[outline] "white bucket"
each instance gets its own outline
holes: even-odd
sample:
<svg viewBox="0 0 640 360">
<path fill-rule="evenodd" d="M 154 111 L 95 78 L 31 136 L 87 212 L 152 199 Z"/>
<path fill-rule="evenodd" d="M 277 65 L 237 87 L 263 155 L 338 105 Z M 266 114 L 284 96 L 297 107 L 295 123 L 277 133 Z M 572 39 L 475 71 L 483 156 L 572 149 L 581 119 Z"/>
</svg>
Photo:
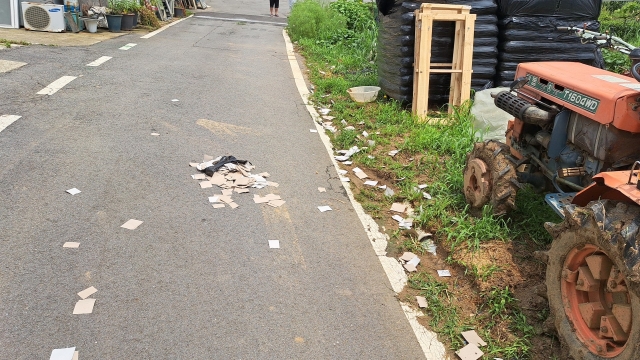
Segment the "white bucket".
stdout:
<svg viewBox="0 0 640 360">
<path fill-rule="evenodd" d="M 85 24 L 86 29 L 91 33 L 96 33 L 99 20 L 100 19 L 83 19 Z"/>
<path fill-rule="evenodd" d="M 381 87 L 373 86 L 362 86 L 360 87 L 354 87 L 347 90 L 347 91 L 353 100 L 358 103 L 367 103 L 375 100 Z"/>
</svg>

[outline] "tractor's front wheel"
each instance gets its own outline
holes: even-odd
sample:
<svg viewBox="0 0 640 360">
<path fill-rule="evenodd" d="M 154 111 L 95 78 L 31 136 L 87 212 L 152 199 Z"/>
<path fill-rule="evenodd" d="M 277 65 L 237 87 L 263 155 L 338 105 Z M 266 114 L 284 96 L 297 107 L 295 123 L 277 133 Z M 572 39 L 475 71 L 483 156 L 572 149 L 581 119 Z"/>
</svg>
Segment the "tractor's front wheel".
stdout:
<svg viewBox="0 0 640 360">
<path fill-rule="evenodd" d="M 464 172 L 464 193 L 467 203 L 476 211 L 488 204 L 492 205 L 494 215 L 503 215 L 515 208 L 515 199 L 518 188 L 516 169 L 507 157 L 509 150 L 508 146 L 496 141 L 489 141 L 475 144 L 473 150 L 468 154 Z"/>
<path fill-rule="evenodd" d="M 640 288 L 639 261 L 637 250 L 640 221 L 640 207 L 606 200 L 592 202 L 585 208 L 571 206 L 565 210 L 565 220 L 559 224 L 544 224 L 555 239 L 548 253 L 546 281 L 550 312 L 553 317 L 557 332 L 567 352 L 575 359 L 599 360 L 604 359 L 627 360 L 638 359 L 640 355 L 640 301 L 637 293 Z"/>
</svg>

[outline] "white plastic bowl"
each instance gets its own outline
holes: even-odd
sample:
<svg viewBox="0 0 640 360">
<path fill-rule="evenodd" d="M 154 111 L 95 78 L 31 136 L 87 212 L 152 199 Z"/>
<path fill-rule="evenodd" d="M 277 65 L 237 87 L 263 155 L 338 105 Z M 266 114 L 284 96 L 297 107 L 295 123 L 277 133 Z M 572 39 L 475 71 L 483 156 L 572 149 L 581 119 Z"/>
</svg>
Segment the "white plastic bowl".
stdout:
<svg viewBox="0 0 640 360">
<path fill-rule="evenodd" d="M 355 102 L 360 103 L 367 103 L 375 100 L 381 87 L 373 86 L 362 86 L 360 87 L 354 87 L 347 90 L 350 96 Z"/>
</svg>

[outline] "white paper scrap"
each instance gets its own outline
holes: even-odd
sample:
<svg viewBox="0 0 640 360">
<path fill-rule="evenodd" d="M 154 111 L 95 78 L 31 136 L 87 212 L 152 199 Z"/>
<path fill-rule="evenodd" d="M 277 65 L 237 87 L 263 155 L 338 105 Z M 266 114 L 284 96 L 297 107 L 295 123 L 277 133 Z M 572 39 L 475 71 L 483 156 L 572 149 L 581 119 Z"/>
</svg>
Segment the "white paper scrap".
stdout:
<svg viewBox="0 0 640 360">
<path fill-rule="evenodd" d="M 210 196 L 212 197 L 208 197 L 209 202 L 211 203 L 215 203 L 220 201 L 220 198 L 217 196 Z"/>
<path fill-rule="evenodd" d="M 131 230 L 135 230 L 137 227 L 143 223 L 143 221 L 136 220 L 134 219 L 130 219 L 122 225 L 120 226 L 123 228 Z"/>
<path fill-rule="evenodd" d="M 341 177 L 340 180 L 342 182 L 350 182 L 350 179 L 348 178 Z"/>
<path fill-rule="evenodd" d="M 362 134 L 364 137 L 368 137 L 369 136 L 368 132 L 364 131 L 363 130 Z"/>
<path fill-rule="evenodd" d="M 85 299 L 95 293 L 98 290 L 94 287 L 92 286 L 78 293 L 78 297 L 79 296 L 83 299 Z"/>
<path fill-rule="evenodd" d="M 432 197 L 429 193 L 425 192 L 421 193 L 423 194 L 423 198 L 430 200 L 432 199 Z"/>
<path fill-rule="evenodd" d="M 158 136 L 161 134 L 157 133 L 151 133 L 152 136 Z"/>
<path fill-rule="evenodd" d="M 79 242 L 66 242 L 63 244 L 63 248 L 78 248 L 80 244 Z"/>
<path fill-rule="evenodd" d="M 416 299 L 419 307 L 422 308 L 427 308 L 428 306 L 428 304 L 425 297 L 421 296 L 416 296 Z"/>
<path fill-rule="evenodd" d="M 226 206 L 222 203 L 215 203 L 211 205 L 214 207 L 212 208 L 223 208 Z"/>
<path fill-rule="evenodd" d="M 332 210 L 330 206 L 318 206 L 318 209 L 322 212 L 330 211 Z"/>
<path fill-rule="evenodd" d="M 400 151 L 396 150 L 393 150 L 389 152 L 388 155 L 393 157 Z"/>
<path fill-rule="evenodd" d="M 472 344 L 467 344 L 467 345 L 455 353 L 462 359 L 460 360 L 476 360 L 482 357 L 484 354 L 476 345 Z"/>
<path fill-rule="evenodd" d="M 346 165 L 351 165 L 354 163 L 351 161 L 343 161 L 342 163 Z"/>
<path fill-rule="evenodd" d="M 441 277 L 450 277 L 451 275 L 449 270 L 437 270 L 438 275 Z"/>
<path fill-rule="evenodd" d="M 406 264 L 402 266 L 408 271 L 411 272 L 416 272 L 417 270 L 418 269 L 414 266 L 410 264 Z"/>
<path fill-rule="evenodd" d="M 467 342 L 475 345 L 479 347 L 481 346 L 485 346 L 487 345 L 479 336 L 476 332 L 475 330 L 470 330 L 468 331 L 463 332 L 460 334 L 464 337 Z"/>
<path fill-rule="evenodd" d="M 199 180 L 203 180 L 207 177 L 206 176 L 204 173 L 201 173 L 197 174 L 191 175 L 192 179 Z"/>
<path fill-rule="evenodd" d="M 179 99 L 173 99 L 170 101 L 175 102 L 179 102 Z"/>
<path fill-rule="evenodd" d="M 378 183 L 378 181 L 370 180 L 364 182 L 364 185 L 372 186 L 376 186 Z"/>
<path fill-rule="evenodd" d="M 356 167 L 351 170 L 355 173 L 362 172 L 362 170 L 358 167 Z"/>
<path fill-rule="evenodd" d="M 73 348 L 68 348 L 54 349 L 51 354 L 49 360 L 72 360 L 75 351 L 75 347 L 71 347 Z"/>
<path fill-rule="evenodd" d="M 416 256 L 417 257 L 415 257 L 406 263 L 412 265 L 416 267 L 417 267 L 417 266 L 420 262 L 420 258 Z"/>
<path fill-rule="evenodd" d="M 73 188 L 65 191 L 69 193 L 69 194 L 74 195 L 79 194 L 81 191 L 76 188 Z"/>
<path fill-rule="evenodd" d="M 325 108 L 320 108 L 318 112 L 323 115 L 328 115 L 328 113 L 332 110 Z"/>
<path fill-rule="evenodd" d="M 348 171 L 346 170 L 340 169 L 339 171 L 338 169 L 338 173 L 339 175 L 343 175 L 347 174 Z"/>
<path fill-rule="evenodd" d="M 397 215 L 393 215 L 392 218 L 393 219 L 399 222 L 403 222 L 404 220 L 401 216 Z"/>
<path fill-rule="evenodd" d="M 77 351 L 75 351 L 73 355 L 72 360 L 79 360 L 79 352 Z"/>
<path fill-rule="evenodd" d="M 315 129 L 310 129 L 310 132 L 312 133 L 316 133 L 319 132 Z"/>
<path fill-rule="evenodd" d="M 199 183 L 200 187 L 204 189 L 205 188 L 210 188 L 212 187 L 212 183 L 209 181 L 203 181 Z"/>
<path fill-rule="evenodd" d="M 423 189 L 427 187 L 429 185 L 425 184 L 422 184 L 418 185 L 419 190 L 420 189 Z"/>
<path fill-rule="evenodd" d="M 404 213 L 406 209 L 406 205 L 399 203 L 393 203 L 391 208 L 390 211 L 392 211 L 400 213 Z"/>
<path fill-rule="evenodd" d="M 269 248 L 280 248 L 279 240 L 268 240 L 269 246 Z"/>
<path fill-rule="evenodd" d="M 321 192 L 326 192 L 326 189 L 323 187 L 318 187 L 318 191 Z"/>
<path fill-rule="evenodd" d="M 92 313 L 93 309 L 96 299 L 85 299 L 83 300 L 79 300 L 76 304 L 73 311 L 73 314 L 88 314 Z"/>
</svg>

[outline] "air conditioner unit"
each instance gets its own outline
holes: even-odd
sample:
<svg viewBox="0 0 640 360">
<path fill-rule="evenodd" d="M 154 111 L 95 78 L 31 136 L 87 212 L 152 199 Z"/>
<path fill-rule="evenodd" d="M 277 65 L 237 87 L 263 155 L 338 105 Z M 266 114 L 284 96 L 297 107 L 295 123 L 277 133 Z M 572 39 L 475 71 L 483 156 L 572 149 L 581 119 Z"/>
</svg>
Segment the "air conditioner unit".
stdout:
<svg viewBox="0 0 640 360">
<path fill-rule="evenodd" d="M 29 30 L 53 32 L 64 32 L 66 26 L 64 18 L 64 5 L 45 4 L 25 2 L 22 2 L 22 11 L 24 23 L 24 27 Z"/>
</svg>

